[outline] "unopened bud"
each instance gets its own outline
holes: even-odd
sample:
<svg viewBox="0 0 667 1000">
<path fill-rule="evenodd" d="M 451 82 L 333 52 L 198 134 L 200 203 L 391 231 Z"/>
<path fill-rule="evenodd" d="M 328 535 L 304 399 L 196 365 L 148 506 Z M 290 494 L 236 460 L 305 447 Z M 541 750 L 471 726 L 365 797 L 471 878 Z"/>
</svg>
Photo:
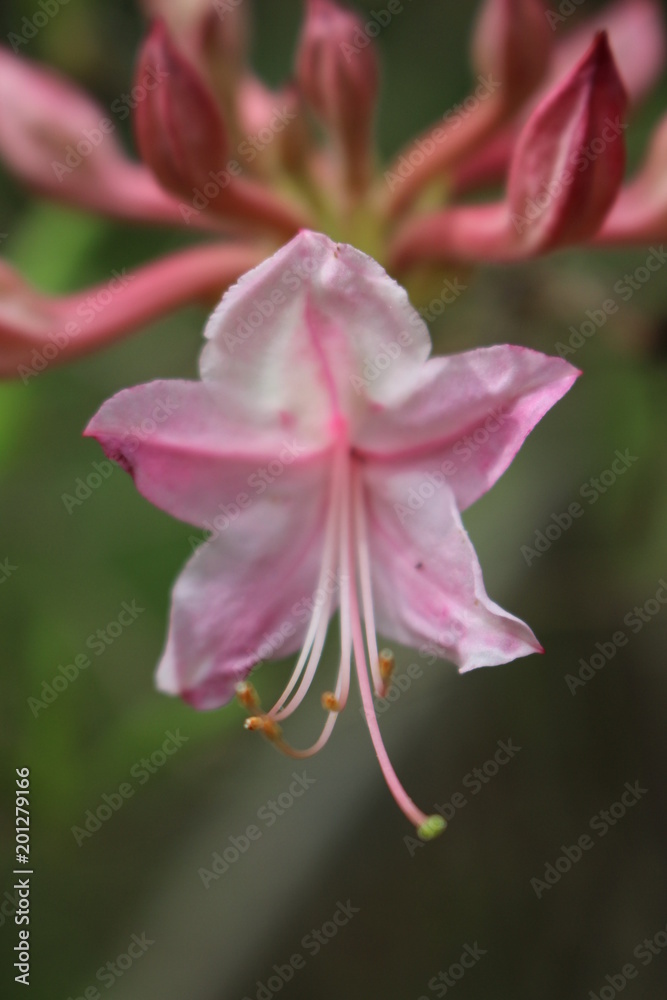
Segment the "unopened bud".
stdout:
<svg viewBox="0 0 667 1000">
<path fill-rule="evenodd" d="M 156 80 L 156 84 L 137 106 L 134 118 L 137 141 L 142 157 L 151 167 L 163 186 L 177 193 L 190 193 L 191 189 L 210 181 L 210 172 L 218 170 L 225 161 L 228 147 L 227 132 L 217 105 L 206 83 L 193 64 L 181 53 L 172 40 L 164 23 L 156 21 L 140 53 L 136 77 L 139 83 L 145 78 Z"/>
<path fill-rule="evenodd" d="M 624 177 L 625 163 L 624 117 L 627 99 L 605 32 L 597 36 L 585 57 L 539 104 L 519 136 L 508 181 L 508 197 L 511 216 L 525 253 L 542 252 L 591 238 L 596 233 L 617 196 Z"/>
<path fill-rule="evenodd" d="M 342 156 L 347 186 L 355 194 L 364 190 L 370 181 L 372 166 L 371 142 L 373 121 L 378 89 L 378 65 L 375 49 L 358 17 L 332 0 L 309 0 L 297 60 L 297 80 L 302 93 L 339 145 Z"/>
<path fill-rule="evenodd" d="M 546 72 L 553 41 L 553 33 L 546 19 L 543 0 L 486 0 L 479 16 L 473 42 L 473 58 L 478 72 L 496 77 L 500 84 L 502 101 L 513 107 L 517 106 L 531 94 Z"/>
</svg>

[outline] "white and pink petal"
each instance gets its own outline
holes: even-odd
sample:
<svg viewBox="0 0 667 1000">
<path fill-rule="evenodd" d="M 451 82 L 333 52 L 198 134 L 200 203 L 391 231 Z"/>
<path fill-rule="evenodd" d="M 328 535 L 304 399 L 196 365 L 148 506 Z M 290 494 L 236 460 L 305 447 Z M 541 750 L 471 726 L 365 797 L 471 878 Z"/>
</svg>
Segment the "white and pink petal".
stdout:
<svg viewBox="0 0 667 1000">
<path fill-rule="evenodd" d="M 207 541 L 189 560 L 173 589 L 168 640 L 158 669 L 157 684 L 163 692 L 180 696 L 199 709 L 214 709 L 232 699 L 236 687 L 260 661 L 285 658 L 302 646 L 308 626 L 310 609 L 317 587 L 324 543 L 327 503 L 327 482 L 320 480 L 303 491 L 298 503 L 292 495 L 258 498 L 243 518 Z"/>
<path fill-rule="evenodd" d="M 530 432 L 546 413 L 570 388 L 580 373 L 566 361 L 518 346 L 498 345 L 455 355 L 430 359 L 423 367 L 420 381 L 410 396 L 402 403 L 369 413 L 354 442 L 357 453 L 369 464 L 378 464 L 389 472 L 400 469 L 417 470 L 446 479 L 460 509 L 464 509 L 486 492 L 507 468 Z"/>
<path fill-rule="evenodd" d="M 265 493 L 277 507 L 300 500 L 305 506 L 326 476 L 327 456 L 308 449 L 294 434 L 284 432 L 279 425 L 260 426 L 257 422 L 242 422 L 208 383 L 168 380 L 149 383 L 121 391 L 104 404 L 86 428 L 85 435 L 97 438 L 109 458 L 117 462 L 131 474 L 140 493 L 157 506 L 183 521 L 213 530 L 218 522 L 244 516 Z"/>
<path fill-rule="evenodd" d="M 426 648 L 456 664 L 461 672 L 484 666 L 498 665 L 543 650 L 529 627 L 492 601 L 486 593 L 477 556 L 462 523 L 452 491 L 444 484 L 415 510 L 409 506 L 411 495 L 418 495 L 427 475 L 416 471 L 387 474 L 386 470 L 369 464 L 364 470 L 365 502 L 372 571 L 372 585 L 377 628 L 386 638 L 417 649 Z"/>
<path fill-rule="evenodd" d="M 353 426 L 371 402 L 399 400 L 411 390 L 430 351 L 430 339 L 425 325 L 410 303 L 404 290 L 371 258 L 350 246 L 337 244 L 321 234 L 303 231 L 273 256 L 245 276 L 225 295 L 204 331 L 208 341 L 200 360 L 203 380 L 216 382 L 226 397 L 252 399 L 275 419 L 286 413 L 317 440 L 329 439 L 342 419 Z M 389 348 L 399 350 L 401 362 L 379 375 L 362 395 L 359 391 L 367 365 Z"/>
</svg>

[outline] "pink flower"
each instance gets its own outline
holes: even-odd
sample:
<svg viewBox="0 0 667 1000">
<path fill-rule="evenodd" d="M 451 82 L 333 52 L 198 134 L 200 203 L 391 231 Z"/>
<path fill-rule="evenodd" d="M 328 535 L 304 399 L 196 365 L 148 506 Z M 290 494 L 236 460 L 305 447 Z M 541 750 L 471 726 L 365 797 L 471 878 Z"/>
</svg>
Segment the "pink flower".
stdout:
<svg viewBox="0 0 667 1000">
<path fill-rule="evenodd" d="M 113 291 L 112 304 L 90 324 L 80 322 L 80 305 L 95 289 L 58 297 L 45 296 L 3 266 L 0 276 L 0 376 L 30 378 L 43 368 L 104 346 L 185 302 L 213 302 L 242 272 L 268 256 L 305 226 L 370 252 L 400 278 L 414 268 L 524 259 L 575 244 L 645 242 L 667 237 L 667 196 L 663 131 L 659 132 L 639 174 L 624 186 L 626 115 L 650 89 L 664 66 L 664 27 L 658 0 L 619 0 L 573 30 L 541 0 L 482 0 L 471 46 L 475 80 L 468 98 L 443 110 L 441 119 L 380 167 L 374 132 L 380 80 L 375 40 L 379 20 L 356 13 L 336 0 L 307 0 L 291 81 L 275 92 L 262 84 L 247 62 L 249 0 L 142 0 L 152 23 L 139 54 L 131 101 L 105 109 L 55 73 L 0 48 L 0 155 L 10 169 L 41 195 L 133 223 L 175 226 L 218 242 L 193 251 L 192 247 L 136 269 L 133 283 Z M 117 125 L 132 107 L 139 163 L 128 155 L 117 138 Z M 508 177 L 505 197 L 472 205 L 462 200 L 466 193 Z M 200 252 L 205 273 L 196 268 Z"/>
<path fill-rule="evenodd" d="M 353 661 L 370 732 L 384 775 L 399 806 L 425 838 L 443 828 L 439 817 L 429 818 L 414 805 L 398 782 L 383 745 L 373 706 L 372 687 L 381 694 L 391 674 L 392 654 L 378 651 L 376 633 L 407 646 L 433 645 L 462 671 L 506 662 L 542 649 L 528 626 L 493 602 L 484 591 L 481 569 L 459 514 L 490 488 L 506 469 L 529 432 L 579 374 L 568 362 L 519 347 L 497 346 L 448 357 L 432 357 L 429 333 L 404 292 L 369 256 L 311 232 L 303 232 L 229 290 L 206 326 L 199 381 L 158 381 L 122 391 L 104 404 L 85 431 L 133 476 L 138 490 L 162 510 L 214 534 L 193 554 L 174 587 L 168 640 L 157 674 L 158 687 L 205 710 L 224 705 L 237 690 L 253 714 L 247 722 L 293 756 L 306 757 L 324 745 L 347 698 Z M 321 737 L 309 750 L 296 751 L 284 741 L 279 724 L 299 706 L 314 678 L 332 614 L 340 610 L 340 663 L 335 691 L 322 693 L 328 715 Z M 289 686 L 271 710 L 264 713 L 246 677 L 260 660 L 282 658 L 301 649 Z"/>
</svg>

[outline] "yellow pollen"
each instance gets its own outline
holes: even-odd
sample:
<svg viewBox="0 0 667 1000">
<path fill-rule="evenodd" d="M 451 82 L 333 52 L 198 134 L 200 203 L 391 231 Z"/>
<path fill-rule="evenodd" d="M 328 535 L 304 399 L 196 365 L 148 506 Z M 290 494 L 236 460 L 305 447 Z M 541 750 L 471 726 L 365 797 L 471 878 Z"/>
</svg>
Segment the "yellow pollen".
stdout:
<svg viewBox="0 0 667 1000">
<path fill-rule="evenodd" d="M 380 676 L 387 686 L 391 680 L 395 666 L 395 660 L 394 653 L 388 649 L 384 649 L 379 652 L 378 657 Z"/>
<path fill-rule="evenodd" d="M 247 709 L 258 709 L 260 704 L 258 695 L 254 685 L 249 682 L 241 682 L 236 687 L 236 695 L 238 700 L 243 707 Z"/>
<path fill-rule="evenodd" d="M 272 719 L 268 716 L 264 715 L 262 716 L 253 716 L 246 719 L 244 723 L 244 728 L 249 731 L 256 732 L 260 732 L 270 741 L 279 741 L 282 735 L 282 731 L 279 725 Z"/>
<path fill-rule="evenodd" d="M 322 707 L 326 710 L 332 712 L 339 712 L 341 708 L 340 702 L 332 692 L 324 692 L 321 698 Z"/>
</svg>

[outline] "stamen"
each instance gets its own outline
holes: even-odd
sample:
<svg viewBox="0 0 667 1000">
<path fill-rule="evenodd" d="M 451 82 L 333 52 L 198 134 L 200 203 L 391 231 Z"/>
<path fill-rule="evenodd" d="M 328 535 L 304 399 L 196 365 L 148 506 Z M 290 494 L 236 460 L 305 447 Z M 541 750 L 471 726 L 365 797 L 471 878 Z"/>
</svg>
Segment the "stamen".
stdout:
<svg viewBox="0 0 667 1000">
<path fill-rule="evenodd" d="M 276 742 L 277 748 L 290 757 L 297 759 L 305 759 L 312 756 L 325 746 L 331 735 L 339 714 L 346 705 L 349 693 L 352 655 L 351 614 L 352 593 L 351 586 L 351 528 L 350 505 L 350 468 L 349 461 L 345 455 L 340 471 L 340 486 L 339 507 L 340 519 L 339 542 L 340 616 L 340 634 L 341 654 L 335 692 L 326 692 L 322 699 L 323 706 L 330 712 L 319 739 L 310 747 L 303 750 L 297 750 L 282 740 Z"/>
<path fill-rule="evenodd" d="M 265 715 L 249 717 L 244 721 L 244 728 L 249 731 L 256 732 L 261 732 L 269 741 L 278 743 L 281 741 L 282 733 L 281 727 L 277 725 L 274 720 Z"/>
<path fill-rule="evenodd" d="M 323 651 L 331 612 L 333 594 L 325 588 L 326 581 L 336 569 L 336 545 L 339 528 L 340 513 L 343 500 L 345 484 L 344 467 L 346 463 L 345 458 L 340 450 L 335 459 L 334 466 L 331 501 L 327 523 L 324 549 L 317 589 L 326 591 L 326 597 L 320 606 L 314 608 L 302 649 L 288 684 L 280 697 L 268 714 L 278 720 L 288 717 L 302 702 L 312 682 Z M 303 677 L 296 693 L 286 707 L 284 707 L 302 675 Z"/>
<path fill-rule="evenodd" d="M 383 649 L 379 654 L 379 669 L 382 680 L 386 690 L 390 685 L 395 666 L 395 659 L 393 651 L 389 649 Z"/>
<path fill-rule="evenodd" d="M 380 668 L 373 606 L 370 561 L 367 531 L 366 529 L 362 480 L 357 470 L 354 479 L 354 491 L 355 521 L 359 576 L 367 646 L 369 655 L 369 661 L 375 692 L 380 697 L 384 697 L 387 690 Z"/>
</svg>

